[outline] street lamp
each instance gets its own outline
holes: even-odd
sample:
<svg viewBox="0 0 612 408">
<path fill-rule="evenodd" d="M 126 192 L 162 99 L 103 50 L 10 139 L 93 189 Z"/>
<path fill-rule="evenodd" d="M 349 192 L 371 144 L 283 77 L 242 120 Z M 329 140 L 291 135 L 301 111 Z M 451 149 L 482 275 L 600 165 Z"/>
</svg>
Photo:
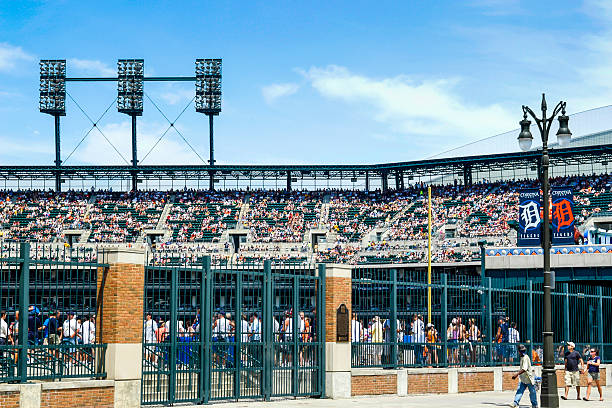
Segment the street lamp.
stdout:
<svg viewBox="0 0 612 408">
<path fill-rule="evenodd" d="M 542 117 L 538 118 L 530 108 L 523 105 L 523 120 L 520 121 L 521 129 L 518 139 L 520 148 L 524 151 L 530 150 L 533 139 L 530 129 L 531 122 L 526 118 L 529 114 L 535 121 L 541 134 L 542 144 L 542 151 L 540 180 L 543 193 L 543 221 L 542 234 L 544 291 L 543 308 L 543 317 L 544 321 L 543 336 L 544 360 L 543 365 L 541 395 L 541 408 L 559 408 L 557 384 L 555 368 L 552 325 L 550 251 L 551 246 L 550 235 L 549 204 L 549 180 L 548 171 L 549 167 L 548 138 L 550 129 L 555 117 L 558 116 L 559 128 L 557 135 L 557 139 L 560 146 L 568 146 L 571 136 L 568 126 L 569 117 L 565 113 L 566 103 L 562 101 L 557 104 L 549 118 L 546 113 L 548 107 L 543 93 L 541 105 Z"/>
</svg>

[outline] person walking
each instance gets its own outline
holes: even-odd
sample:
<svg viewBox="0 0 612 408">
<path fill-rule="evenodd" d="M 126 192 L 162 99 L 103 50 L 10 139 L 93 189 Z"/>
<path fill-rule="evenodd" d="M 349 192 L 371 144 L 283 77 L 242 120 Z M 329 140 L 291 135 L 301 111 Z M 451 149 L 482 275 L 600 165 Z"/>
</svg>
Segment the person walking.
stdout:
<svg viewBox="0 0 612 408">
<path fill-rule="evenodd" d="M 4 346 L 8 344 L 9 330 L 9 329 L 8 325 L 6 321 L 7 317 L 7 312 L 3 310 L 0 313 L 0 346 Z"/>
<path fill-rule="evenodd" d="M 601 359 L 599 355 L 599 350 L 592 348 L 589 351 L 590 354 L 584 372 L 588 373 L 587 382 L 588 380 L 586 396 L 583 400 L 588 401 L 590 400 L 591 388 L 594 383 L 597 387 L 600 399 L 598 400 L 603 401 L 602 389 L 600 383 L 600 375 L 599 368 L 601 363 Z"/>
<path fill-rule="evenodd" d="M 560 398 L 567 401 L 568 397 L 570 387 L 576 387 L 577 393 L 577 400 L 580 400 L 580 371 L 584 364 L 583 360 L 580 354 L 575 351 L 575 345 L 572 341 L 567 343 L 568 350 L 565 354 L 564 361 L 565 359 L 565 395 Z"/>
<path fill-rule="evenodd" d="M 526 351 L 526 347 L 522 344 L 518 346 L 518 350 L 520 361 L 519 372 L 513 375 L 512 379 L 520 378 L 517 390 L 515 394 L 514 400 L 511 406 L 514 407 L 518 407 L 523 396 L 525 389 L 529 389 L 529 395 L 532 408 L 537 408 L 538 406 L 534 377 L 531 366 L 531 361 Z"/>
</svg>

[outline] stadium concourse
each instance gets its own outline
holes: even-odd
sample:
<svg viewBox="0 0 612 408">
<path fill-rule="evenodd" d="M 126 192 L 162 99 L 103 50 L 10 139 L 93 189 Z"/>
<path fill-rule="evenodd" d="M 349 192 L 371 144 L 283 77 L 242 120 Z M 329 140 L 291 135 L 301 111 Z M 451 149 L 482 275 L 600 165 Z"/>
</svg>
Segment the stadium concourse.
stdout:
<svg viewBox="0 0 612 408">
<path fill-rule="evenodd" d="M 427 262 L 427 212 L 426 187 L 420 184 L 385 193 L 348 190 L 287 191 L 145 191 L 134 193 L 106 191 L 72 191 L 61 193 L 42 191 L 5 191 L 0 193 L 0 238 L 5 242 L 23 240 L 94 247 L 98 243 L 149 243 L 155 248 L 155 264 L 188 263 L 202 254 L 211 254 L 214 260 L 250 263 L 268 259 L 291 263 L 397 264 Z M 437 263 L 477 262 L 481 257 L 477 241 L 486 240 L 488 246 L 507 247 L 516 245 L 516 231 L 507 224 L 518 219 L 518 190 L 539 185 L 536 180 L 478 183 L 466 188 L 460 184 L 432 186 L 432 262 Z M 552 185 L 572 187 L 575 192 L 574 209 L 578 228 L 583 230 L 590 217 L 612 212 L 612 177 L 607 174 L 556 178 Z"/>
</svg>

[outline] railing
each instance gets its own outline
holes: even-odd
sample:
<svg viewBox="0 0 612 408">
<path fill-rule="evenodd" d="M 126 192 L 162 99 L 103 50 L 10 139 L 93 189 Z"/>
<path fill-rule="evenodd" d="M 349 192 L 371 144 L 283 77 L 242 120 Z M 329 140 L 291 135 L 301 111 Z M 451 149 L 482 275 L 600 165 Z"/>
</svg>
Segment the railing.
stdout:
<svg viewBox="0 0 612 408">
<path fill-rule="evenodd" d="M 352 291 L 352 315 L 351 327 L 353 367 L 378 367 L 389 368 L 404 367 L 493 366 L 517 363 L 517 347 L 520 342 L 526 345 L 536 364 L 541 357 L 542 328 L 541 324 L 542 296 L 541 285 L 528 281 L 514 288 L 493 288 L 491 278 L 486 278 L 481 286 L 480 277 L 465 277 L 452 281 L 445 273 L 434 277 L 431 285 L 427 285 L 425 275 L 402 268 L 370 268 L 353 268 Z M 604 360 L 612 357 L 612 291 L 608 288 L 592 286 L 572 286 L 566 283 L 557 286 L 553 294 L 553 324 L 558 362 L 562 362 L 566 342 L 573 341 L 581 353 L 585 347 L 597 347 Z M 431 309 L 428 308 L 428 293 L 431 293 Z"/>
<path fill-rule="evenodd" d="M 100 319 L 103 305 L 97 304 L 98 278 L 99 269 L 108 266 L 100 261 L 103 257 L 102 251 L 82 248 L 73 248 L 50 244 L 4 243 L 0 249 L 0 295 L 1 323 L 7 330 L 7 336 L 0 337 L 0 382 L 26 382 L 30 380 L 53 380 L 67 378 L 104 378 L 106 374 L 104 364 L 106 345 L 99 342 L 101 331 Z"/>
</svg>

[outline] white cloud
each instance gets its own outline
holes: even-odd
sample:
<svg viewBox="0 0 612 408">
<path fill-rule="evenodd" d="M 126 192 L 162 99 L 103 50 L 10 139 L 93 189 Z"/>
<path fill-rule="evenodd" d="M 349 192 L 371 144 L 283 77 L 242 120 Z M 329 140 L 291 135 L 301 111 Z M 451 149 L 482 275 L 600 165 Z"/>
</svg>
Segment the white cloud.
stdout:
<svg viewBox="0 0 612 408">
<path fill-rule="evenodd" d="M 160 98 L 170 105 L 175 105 L 181 103 L 186 103 L 192 99 L 195 95 L 194 89 L 174 89 L 166 92 L 161 93 L 159 96 Z"/>
<path fill-rule="evenodd" d="M 68 69 L 72 71 L 73 69 L 79 73 L 115 77 L 117 73 L 116 69 L 111 68 L 105 63 L 101 61 L 97 60 L 90 60 L 73 58 L 68 60 L 67 63 Z"/>
<path fill-rule="evenodd" d="M 262 94 L 267 103 L 271 103 L 275 102 L 278 98 L 289 96 L 296 93 L 299 89 L 299 85 L 292 83 L 281 83 L 277 84 L 273 84 L 266 86 L 262 87 Z"/>
<path fill-rule="evenodd" d="M 394 132 L 409 135 L 426 135 L 443 137 L 445 142 L 451 140 L 453 144 L 459 142 L 489 135 L 497 131 L 504 130 L 514 125 L 516 115 L 511 115 L 498 105 L 478 105 L 461 99 L 453 89 L 459 79 L 432 79 L 416 81 L 406 76 L 378 79 L 356 74 L 343 67 L 329 66 L 324 68 L 312 68 L 302 74 L 308 79 L 315 90 L 325 97 L 341 100 L 349 104 L 356 105 L 371 113 L 376 120 L 387 125 Z"/>
<path fill-rule="evenodd" d="M 52 154 L 54 150 L 52 142 L 48 143 L 33 142 L 27 143 L 20 141 L 17 137 L 9 139 L 0 136 L 0 146 L 2 146 L 0 157 L 26 157 L 26 154 L 43 155 L 48 154 Z M 34 132 L 37 136 L 40 133 Z"/>
<path fill-rule="evenodd" d="M 13 46 L 7 43 L 0 43 L 0 71 L 8 72 L 12 71 L 16 68 L 18 63 L 22 61 L 31 61 L 35 58 L 33 56 L 25 52 L 22 48 L 17 46 Z"/>
<path fill-rule="evenodd" d="M 203 164 L 174 130 L 170 129 L 162 140 L 142 164 Z M 83 163 L 92 164 L 122 165 L 126 164 L 99 132 L 93 130 L 84 143 L 75 153 L 75 159 Z M 129 162 L 131 158 L 131 121 L 125 121 L 117 123 L 110 123 L 100 128 L 104 134 Z M 142 161 L 151 148 L 166 129 L 167 125 L 140 120 L 138 124 L 138 143 L 137 147 L 139 159 Z"/>
</svg>

